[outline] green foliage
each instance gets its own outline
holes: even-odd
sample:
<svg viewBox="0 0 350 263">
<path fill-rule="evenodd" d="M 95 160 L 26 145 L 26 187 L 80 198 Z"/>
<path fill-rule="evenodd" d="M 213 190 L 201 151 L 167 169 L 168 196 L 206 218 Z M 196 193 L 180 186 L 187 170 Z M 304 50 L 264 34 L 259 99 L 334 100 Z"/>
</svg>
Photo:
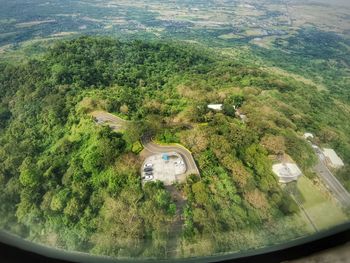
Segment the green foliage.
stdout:
<svg viewBox="0 0 350 263">
<path fill-rule="evenodd" d="M 316 165 L 317 158 L 313 150 L 309 144 L 304 140 L 289 132 L 285 133 L 287 153 L 302 167 L 300 168 L 304 169 L 311 168 L 315 163 Z"/>
<path fill-rule="evenodd" d="M 223 109 L 222 109 L 224 113 L 225 114 L 229 116 L 234 117 L 235 115 L 235 109 L 233 105 L 229 103 L 226 103 L 226 101 L 223 105 Z"/>
<path fill-rule="evenodd" d="M 175 143 L 179 142 L 179 140 L 174 131 L 168 130 L 164 130 L 163 132 L 158 134 L 156 138 L 159 141 L 163 143 Z"/>
<path fill-rule="evenodd" d="M 281 199 L 279 206 L 281 210 L 284 214 L 291 214 L 295 213 L 299 211 L 299 208 L 296 202 L 291 198 L 289 194 L 284 194 Z"/>
<path fill-rule="evenodd" d="M 20 168 L 20 175 L 19 179 L 21 183 L 24 187 L 30 187 L 32 188 L 38 186 L 40 183 L 40 176 L 39 172 L 36 168 L 34 162 L 33 164 L 33 159 L 27 157 L 23 162 Z"/>
<path fill-rule="evenodd" d="M 302 224 L 277 225 L 282 219 L 287 221 L 299 211 L 296 204 L 279 186 L 271 170 L 271 161 L 267 154 L 279 154 L 285 151 L 308 173 L 316 158 L 309 144 L 297 136 L 306 130 L 314 131 L 321 143 L 331 144 L 344 156 L 348 156 L 350 147 L 347 105 L 327 98 L 328 93 L 319 92 L 313 87 L 290 78 L 268 73 L 253 65 L 248 65 L 213 56 L 184 45 L 136 41 L 124 42 L 107 38 L 82 37 L 73 40 L 58 42 L 39 60 L 33 59 L 17 65 L 0 64 L 0 226 L 15 231 L 30 239 L 66 248 L 113 256 L 166 258 L 172 235 L 182 212 L 183 225 L 175 230 L 182 231 L 177 244 L 206 244 L 209 252 L 232 251 L 242 247 L 249 240 L 254 240 L 256 246 L 266 245 L 275 240 L 284 240 L 286 231 L 289 239 L 305 234 Z M 136 155 L 143 149 L 139 139 L 147 131 L 160 141 L 167 143 L 179 142 L 191 149 L 201 172 L 201 177 L 193 175 L 188 177 L 186 183 L 177 187 L 187 204 L 174 201 L 167 188 L 160 182 L 150 182 L 142 186 L 139 173 L 141 159 Z M 115 113 L 131 120 L 123 129 L 122 134 L 96 124 L 87 114 L 91 111 L 102 109 Z M 220 98 L 224 105 L 223 113 L 208 111 L 207 104 Z M 237 107 L 248 117 L 246 123 L 234 117 Z M 348 167 L 337 174 L 347 184 Z M 340 111 L 338 117 L 322 108 L 334 108 Z M 269 236 L 255 240 L 262 228 Z M 240 240 L 241 231 L 246 231 Z M 269 228 L 276 225 L 276 230 Z"/>
<path fill-rule="evenodd" d="M 350 181 L 349 177 L 350 171 L 350 166 L 348 163 L 346 166 L 342 168 L 338 171 L 337 172 L 337 176 L 344 185 L 347 190 L 350 191 Z"/>
<path fill-rule="evenodd" d="M 114 133 L 108 128 L 104 128 L 95 136 L 90 138 L 87 144 L 88 146 L 82 152 L 81 157 L 83 161 L 83 167 L 85 171 L 94 173 L 102 171 L 105 167 L 109 166 L 118 156 L 123 150 L 125 143 L 122 139 L 120 135 Z"/>
<path fill-rule="evenodd" d="M 61 189 L 63 190 L 59 190 L 56 194 L 53 195 L 50 205 L 50 209 L 56 212 L 58 212 L 62 211 L 65 206 L 66 203 L 68 199 L 69 193 L 70 191 L 67 189 Z"/>
<path fill-rule="evenodd" d="M 135 142 L 132 146 L 132 149 L 131 149 L 133 153 L 138 154 L 143 150 L 143 147 L 140 141 Z"/>
<path fill-rule="evenodd" d="M 7 107 L 0 106 L 0 129 L 5 127 L 7 122 L 11 117 L 11 113 L 8 109 Z"/>
</svg>

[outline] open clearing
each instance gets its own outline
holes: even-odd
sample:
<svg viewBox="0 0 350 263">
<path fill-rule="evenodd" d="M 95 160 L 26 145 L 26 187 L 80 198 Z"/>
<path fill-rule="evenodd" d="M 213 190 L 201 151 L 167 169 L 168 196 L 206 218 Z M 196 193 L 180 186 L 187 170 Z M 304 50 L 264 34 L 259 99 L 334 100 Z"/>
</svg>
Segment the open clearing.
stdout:
<svg viewBox="0 0 350 263">
<path fill-rule="evenodd" d="M 141 174 L 144 174 L 143 170 L 146 164 L 151 164 L 153 169 L 152 173 L 153 179 L 149 180 L 144 180 L 144 182 L 158 180 L 162 181 L 166 185 L 171 185 L 177 181 L 184 181 L 186 178 L 185 174 L 186 170 L 186 165 L 181 155 L 175 152 L 171 152 L 173 153 L 156 154 L 149 157 L 145 160 L 142 166 L 141 170 Z M 168 156 L 168 159 L 164 160 L 164 155 Z"/>
<path fill-rule="evenodd" d="M 331 227 L 348 221 L 349 219 L 345 214 L 336 204 L 331 198 L 324 193 L 318 188 L 307 178 L 304 176 L 298 180 L 297 186 L 300 193 L 302 197 L 302 204 L 311 219 L 320 231 Z"/>
</svg>

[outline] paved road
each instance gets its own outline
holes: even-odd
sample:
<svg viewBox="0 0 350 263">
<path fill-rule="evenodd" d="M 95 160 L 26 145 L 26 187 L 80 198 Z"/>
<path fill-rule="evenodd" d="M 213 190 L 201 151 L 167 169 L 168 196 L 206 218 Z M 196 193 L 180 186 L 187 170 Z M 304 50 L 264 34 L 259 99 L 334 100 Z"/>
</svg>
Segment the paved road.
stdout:
<svg viewBox="0 0 350 263">
<path fill-rule="evenodd" d="M 180 154 L 183 158 L 185 163 L 186 163 L 187 169 L 186 173 L 187 175 L 191 174 L 195 174 L 199 175 L 200 174 L 194 159 L 191 153 L 185 148 L 179 145 L 172 145 L 166 146 L 157 144 L 153 142 L 149 136 L 143 136 L 142 139 L 142 143 L 144 147 L 144 151 L 146 151 L 149 153 L 143 153 L 146 155 L 158 154 L 162 153 L 171 152 L 176 152 Z"/>
<path fill-rule="evenodd" d="M 96 119 L 96 120 L 98 124 L 106 124 L 111 127 L 114 131 L 119 132 L 124 130 L 128 122 L 127 120 L 124 120 L 114 115 L 104 111 L 95 111 L 90 114 Z"/>
<path fill-rule="evenodd" d="M 171 145 L 167 146 L 159 145 L 151 141 L 151 137 L 144 135 L 141 140 L 144 147 L 144 149 L 141 154 L 146 157 L 154 154 L 158 154 L 168 152 L 176 152 L 180 154 L 183 158 L 187 166 L 186 175 L 193 174 L 200 174 L 194 159 L 191 153 L 185 148 L 180 145 Z M 105 124 L 111 127 L 114 131 L 119 132 L 125 129 L 128 121 L 122 119 L 114 115 L 104 111 L 95 111 L 90 114 L 96 119 L 98 124 Z"/>
<path fill-rule="evenodd" d="M 314 168 L 315 171 L 319 176 L 325 184 L 326 186 L 331 192 L 339 202 L 340 204 L 346 208 L 350 208 L 350 194 L 337 179 L 327 167 L 324 161 L 324 156 L 320 151 L 318 148 L 314 148 L 317 155 L 319 159 L 318 162 Z"/>
</svg>

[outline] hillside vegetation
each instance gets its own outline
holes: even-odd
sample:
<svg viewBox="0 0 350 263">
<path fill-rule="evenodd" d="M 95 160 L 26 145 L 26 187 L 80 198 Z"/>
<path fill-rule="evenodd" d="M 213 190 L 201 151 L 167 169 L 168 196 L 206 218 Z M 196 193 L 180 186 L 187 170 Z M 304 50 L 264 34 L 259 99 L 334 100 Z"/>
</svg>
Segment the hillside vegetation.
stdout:
<svg viewBox="0 0 350 263">
<path fill-rule="evenodd" d="M 202 176 L 190 176 L 185 184 L 176 185 L 187 201 L 183 214 L 184 222 L 176 250 L 177 257 L 203 255 L 261 247 L 290 240 L 309 233 L 295 203 L 287 193 L 282 190 L 271 170 L 271 166 L 276 157 L 283 154 L 291 156 L 299 165 L 307 176 L 312 177 L 311 168 L 317 160 L 309 144 L 300 137 L 304 131 L 315 132 L 320 143 L 334 147 L 345 161 L 350 159 L 350 106 L 339 100 L 327 91 L 323 91 L 287 76 L 277 75 L 206 50 L 180 44 L 136 41 L 124 42 L 108 38 L 81 37 L 73 40 L 58 42 L 38 59 L 33 58 L 20 64 L 0 63 L 0 227 L 37 242 L 67 249 L 117 257 L 138 257 L 167 258 L 168 234 L 174 221 L 176 203 L 161 182 L 148 183 L 142 188 L 139 171 L 142 161 L 132 148 L 144 132 L 150 132 L 160 141 L 181 143 L 192 151 Z M 108 127 L 97 126 L 88 113 L 93 110 L 105 110 L 132 121 L 124 133 L 113 133 Z M 217 113 L 207 110 L 207 103 L 224 103 L 224 111 Z M 236 117 L 233 105 L 248 117 L 244 123 Z M 349 177 L 343 175 L 343 180 L 350 189 Z M 338 174 L 349 174 L 349 166 Z"/>
</svg>

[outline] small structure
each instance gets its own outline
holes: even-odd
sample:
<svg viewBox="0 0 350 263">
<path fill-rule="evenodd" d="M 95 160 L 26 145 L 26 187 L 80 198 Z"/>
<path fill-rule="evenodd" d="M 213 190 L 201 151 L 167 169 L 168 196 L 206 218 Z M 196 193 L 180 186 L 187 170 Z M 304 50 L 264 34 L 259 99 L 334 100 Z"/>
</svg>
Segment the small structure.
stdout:
<svg viewBox="0 0 350 263">
<path fill-rule="evenodd" d="M 209 104 L 207 107 L 210 109 L 217 111 L 222 111 L 223 107 L 223 104 Z"/>
<path fill-rule="evenodd" d="M 282 183 L 287 183 L 292 181 L 296 181 L 302 174 L 301 170 L 299 168 L 296 164 L 292 163 L 280 163 L 273 165 L 272 171 L 279 177 L 279 182 Z"/>
<path fill-rule="evenodd" d="M 315 136 L 311 133 L 307 132 L 306 133 L 305 132 L 303 136 L 304 138 L 304 139 L 308 140 L 309 139 L 313 139 L 314 137 Z"/>
<path fill-rule="evenodd" d="M 165 161 L 169 161 L 170 158 L 168 154 L 164 153 L 163 155 L 162 153 L 162 159 Z"/>
<path fill-rule="evenodd" d="M 325 148 L 323 150 L 323 154 L 325 157 L 325 161 L 327 165 L 333 168 L 337 169 L 343 167 L 344 165 L 343 161 L 341 159 L 333 149 Z"/>
</svg>

